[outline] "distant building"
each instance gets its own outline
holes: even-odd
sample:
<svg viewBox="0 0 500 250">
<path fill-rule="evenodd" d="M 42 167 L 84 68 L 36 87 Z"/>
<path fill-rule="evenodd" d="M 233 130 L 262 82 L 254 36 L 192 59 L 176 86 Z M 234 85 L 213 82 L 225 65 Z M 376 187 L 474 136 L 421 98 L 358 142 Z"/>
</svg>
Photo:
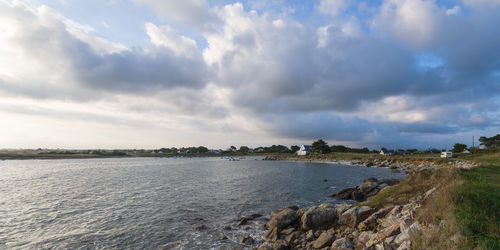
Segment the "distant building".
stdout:
<svg viewBox="0 0 500 250">
<path fill-rule="evenodd" d="M 389 151 L 384 150 L 380 150 L 380 153 L 378 154 L 383 155 L 391 155 L 393 154 Z"/>
<path fill-rule="evenodd" d="M 298 151 L 295 153 L 298 155 L 306 155 L 310 154 L 313 150 L 313 149 L 311 145 L 302 145 Z"/>
<path fill-rule="evenodd" d="M 451 158 L 452 156 L 452 152 L 448 151 L 443 151 L 445 152 L 441 152 L 441 156 L 439 157 L 444 158 Z"/>
<path fill-rule="evenodd" d="M 468 150 L 466 148 L 465 150 L 460 153 L 462 153 L 467 154 L 472 153 Z"/>
</svg>

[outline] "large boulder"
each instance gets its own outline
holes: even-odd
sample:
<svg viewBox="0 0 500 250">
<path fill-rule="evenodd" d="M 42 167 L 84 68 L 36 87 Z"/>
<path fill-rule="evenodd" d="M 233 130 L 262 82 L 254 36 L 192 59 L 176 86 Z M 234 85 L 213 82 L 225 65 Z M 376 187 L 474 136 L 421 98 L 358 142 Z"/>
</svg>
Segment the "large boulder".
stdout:
<svg viewBox="0 0 500 250">
<path fill-rule="evenodd" d="M 351 196 L 352 192 L 356 190 L 356 188 L 345 188 L 341 190 L 334 194 L 330 195 L 330 197 L 334 197 L 338 199 L 342 199 L 344 200 L 348 199 L 352 199 Z"/>
<path fill-rule="evenodd" d="M 369 181 L 364 183 L 358 187 L 359 191 L 363 192 L 364 193 L 368 193 L 374 189 L 378 186 L 378 184 L 375 180 L 374 182 Z"/>
<path fill-rule="evenodd" d="M 322 229 L 326 229 L 335 224 L 338 220 L 338 216 L 335 208 L 327 204 L 323 204 L 318 207 L 312 207 L 306 211 L 303 215 L 301 219 L 301 225 L 303 230 L 307 230 L 314 229 L 312 230 Z"/>
<path fill-rule="evenodd" d="M 342 224 L 347 225 L 351 227 L 355 227 L 356 225 L 370 216 L 375 210 L 376 209 L 368 206 L 362 206 L 360 207 L 354 207 L 346 211 L 340 216 L 339 223 Z"/>
<path fill-rule="evenodd" d="M 280 230 L 295 222 L 298 218 L 296 211 L 290 208 L 285 208 L 285 209 L 277 211 L 275 211 L 271 214 L 271 218 L 269 222 L 268 221 L 269 228 L 276 228 Z"/>
<path fill-rule="evenodd" d="M 314 241 L 313 246 L 314 248 L 319 249 L 330 245 L 335 239 L 335 233 L 333 229 L 332 229 L 325 231 Z"/>
</svg>

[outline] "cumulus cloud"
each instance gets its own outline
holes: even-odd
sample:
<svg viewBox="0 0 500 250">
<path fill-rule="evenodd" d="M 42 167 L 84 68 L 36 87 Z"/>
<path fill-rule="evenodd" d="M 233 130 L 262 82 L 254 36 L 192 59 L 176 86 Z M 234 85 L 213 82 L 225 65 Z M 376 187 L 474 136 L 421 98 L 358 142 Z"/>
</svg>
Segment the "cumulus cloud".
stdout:
<svg viewBox="0 0 500 250">
<path fill-rule="evenodd" d="M 467 1 L 450 9 L 437 1 L 425 0 L 405 1 L 385 0 L 374 6 L 368 17 L 345 15 L 341 18 L 331 18 L 321 24 L 302 22 L 287 14 L 267 13 L 260 1 L 250 3 L 262 9 L 257 12 L 240 3 L 211 7 L 207 1 L 167 1 L 138 0 L 134 2 L 149 6 L 165 16 L 168 24 L 144 23 L 144 31 L 149 40 L 146 46 L 131 48 L 97 37 L 92 27 L 77 23 L 44 6 L 33 9 L 20 4 L 12 4 L 0 7 L 0 91 L 34 97 L 78 100 L 108 100 L 129 113 L 171 117 L 152 121 L 160 123 L 183 125 L 205 131 L 234 131 L 241 134 L 258 134 L 281 139 L 303 141 L 320 138 L 359 145 L 412 144 L 426 145 L 426 140 L 449 142 L 449 138 L 477 131 L 488 131 L 499 124 L 498 94 L 500 90 L 500 32 L 494 25 L 500 23 L 499 8 L 495 1 L 483 1 L 479 4 Z M 351 1 L 325 0 L 315 6 L 313 15 L 327 14 L 334 16 L 349 10 Z M 206 41 L 206 46 L 199 47 L 197 42 L 173 28 L 172 22 L 195 27 Z M 283 0 L 270 3 L 283 7 Z"/>
<path fill-rule="evenodd" d="M 211 11 L 208 1 L 204 0 L 184 0 L 180 1 L 174 0 L 133 0 L 137 3 L 149 6 L 163 17 L 184 24 L 192 26 L 202 31 L 207 31 L 212 32 L 216 30 L 218 25 L 222 21 Z"/>
<path fill-rule="evenodd" d="M 320 0 L 320 2 L 317 8 L 321 13 L 328 14 L 334 16 L 336 16 L 340 13 L 348 8 L 352 1 L 348 0 Z"/>
<path fill-rule="evenodd" d="M 33 9 L 21 4 L 1 7 L 1 29 L 6 31 L 1 35 L 2 53 L 0 82 L 5 90 L 26 91 L 25 94 L 36 95 L 38 91 L 29 91 L 33 89 L 47 89 L 39 92 L 45 96 L 49 90 L 55 96 L 62 92 L 67 96 L 73 90 L 76 96 L 81 94 L 80 89 L 89 87 L 99 91 L 104 90 L 121 92 L 142 91 L 153 91 L 177 88 L 202 88 L 207 84 L 208 70 L 193 40 L 180 35 L 168 27 L 157 27 L 150 23 L 145 25 L 152 44 L 147 48 L 130 49 L 106 41 L 90 34 L 91 29 L 84 30 L 82 26 L 62 18 L 59 14 L 45 6 Z"/>
</svg>

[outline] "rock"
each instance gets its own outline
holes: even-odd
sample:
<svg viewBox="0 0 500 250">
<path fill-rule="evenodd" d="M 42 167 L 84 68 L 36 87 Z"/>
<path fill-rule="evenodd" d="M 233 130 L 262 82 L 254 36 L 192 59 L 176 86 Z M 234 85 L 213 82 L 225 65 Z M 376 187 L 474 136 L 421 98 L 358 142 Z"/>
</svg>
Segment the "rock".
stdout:
<svg viewBox="0 0 500 250">
<path fill-rule="evenodd" d="M 384 217 L 385 216 L 390 212 L 392 208 L 384 208 L 380 209 L 371 215 L 366 219 L 361 222 L 357 227 L 359 231 L 363 231 L 372 230 L 376 229 L 378 222 L 379 219 Z"/>
<path fill-rule="evenodd" d="M 335 208 L 336 210 L 338 215 L 340 215 L 344 212 L 352 207 L 352 205 L 348 204 L 338 204 L 338 206 L 337 204 Z"/>
<path fill-rule="evenodd" d="M 378 183 L 375 181 L 373 182 L 369 181 L 371 182 L 366 182 L 359 186 L 358 189 L 360 191 L 364 193 L 368 193 L 369 192 L 378 186 Z"/>
<path fill-rule="evenodd" d="M 358 201 L 363 201 L 365 200 L 365 196 L 361 191 L 355 190 L 351 193 L 351 199 Z"/>
<path fill-rule="evenodd" d="M 409 240 L 404 242 L 396 249 L 399 250 L 411 250 L 411 241 L 410 242 Z"/>
<path fill-rule="evenodd" d="M 331 229 L 326 231 L 325 231 L 314 241 L 313 246 L 313 247 L 318 249 L 321 248 L 328 246 L 335 240 L 335 234 L 333 230 Z"/>
<path fill-rule="evenodd" d="M 268 230 L 268 226 L 266 224 L 262 224 L 258 227 L 261 228 L 259 229 L 263 231 Z"/>
<path fill-rule="evenodd" d="M 397 236 L 390 236 L 388 237 L 384 240 L 384 242 L 385 244 L 390 246 L 391 245 L 393 244 L 396 237 Z"/>
<path fill-rule="evenodd" d="M 338 216 L 337 215 L 336 209 L 327 204 L 323 204 L 318 207 L 312 207 L 305 212 L 301 218 L 301 223 L 302 229 L 307 230 L 314 229 L 312 230 L 321 229 L 325 229 L 335 224 L 337 221 Z"/>
<path fill-rule="evenodd" d="M 273 250 L 288 250 L 290 249 L 290 245 L 286 242 L 282 240 L 280 240 L 276 241 L 273 245 Z"/>
<path fill-rule="evenodd" d="M 228 225 L 227 225 L 222 228 L 225 230 L 232 230 L 232 227 Z"/>
<path fill-rule="evenodd" d="M 339 250 L 348 249 L 352 249 L 352 245 L 349 239 L 345 238 L 341 238 L 334 241 L 331 246 L 331 250 Z"/>
<path fill-rule="evenodd" d="M 219 236 L 219 240 L 225 240 L 229 238 L 225 235 L 223 234 L 222 234 Z"/>
<path fill-rule="evenodd" d="M 314 232 L 313 230 L 309 230 L 308 232 L 307 230 L 306 236 L 306 240 L 308 241 L 312 241 L 315 237 Z"/>
<path fill-rule="evenodd" d="M 327 182 L 327 179 L 325 178 L 321 180 L 323 181 L 321 182 Z"/>
<path fill-rule="evenodd" d="M 272 250 L 272 247 L 268 245 L 262 245 L 258 247 L 257 250 Z"/>
<path fill-rule="evenodd" d="M 274 241 L 278 240 L 278 228 L 274 227 L 272 228 L 271 228 L 266 232 L 264 236 L 264 240 L 271 242 L 276 242 Z"/>
<path fill-rule="evenodd" d="M 411 223 L 411 220 L 403 220 L 400 225 L 400 231 L 401 233 L 396 237 L 395 242 L 395 243 L 399 245 L 403 243 L 405 241 L 410 240 L 411 235 L 421 230 L 422 230 L 418 222 Z"/>
<path fill-rule="evenodd" d="M 345 200 L 346 199 L 351 199 L 351 196 L 352 192 L 356 190 L 356 188 L 347 188 L 343 189 L 334 194 L 330 195 L 330 197 L 334 197 L 336 198 Z"/>
<path fill-rule="evenodd" d="M 370 231 L 363 231 L 365 232 L 361 232 L 357 239 L 358 239 L 359 242 L 364 244 L 365 243 L 369 241 L 369 240 L 376 234 Z"/>
<path fill-rule="evenodd" d="M 241 244 L 251 245 L 255 243 L 255 240 L 250 236 L 245 236 L 247 237 L 243 237 L 240 241 Z"/>
<path fill-rule="evenodd" d="M 296 212 L 298 218 L 301 218 L 302 216 L 309 208 L 300 208 L 302 209 L 298 209 Z"/>
<path fill-rule="evenodd" d="M 299 207 L 295 205 L 287 207 L 295 211 L 299 210 Z"/>
<path fill-rule="evenodd" d="M 284 235 L 288 235 L 295 231 L 295 228 L 291 227 L 286 229 L 285 229 L 280 232 L 280 234 Z"/>
<path fill-rule="evenodd" d="M 206 225 L 202 224 L 198 225 L 196 225 L 192 228 L 199 231 L 200 231 L 208 229 L 208 227 Z"/>
<path fill-rule="evenodd" d="M 245 225 L 248 221 L 248 219 L 244 217 L 240 219 L 239 219 L 236 224 L 236 226 L 238 226 Z"/>
<path fill-rule="evenodd" d="M 285 208 L 271 216 L 271 219 L 268 224 L 270 228 L 274 228 L 275 227 L 279 229 L 285 228 L 287 226 L 295 222 L 298 218 L 295 210 L 289 208 Z"/>
<path fill-rule="evenodd" d="M 351 208 L 346 211 L 340 216 L 339 223 L 342 224 L 347 225 L 351 227 L 355 227 L 358 223 L 364 220 L 372 214 L 375 210 L 375 208 L 370 207 L 366 206 L 362 206 L 360 207 L 355 207 Z"/>
<path fill-rule="evenodd" d="M 386 238 L 390 236 L 396 235 L 400 233 L 400 225 L 401 221 L 400 221 L 396 223 L 386 228 L 385 228 L 377 233 L 367 242 L 366 243 L 366 247 L 370 247 L 375 245 L 381 242 Z"/>
<path fill-rule="evenodd" d="M 292 233 L 287 236 L 286 235 L 285 241 L 289 243 L 291 243 L 300 237 L 301 233 L 299 232 L 294 232 Z"/>
<path fill-rule="evenodd" d="M 372 177 L 370 177 L 366 179 L 362 182 L 377 182 L 378 180 L 379 179 Z"/>
<path fill-rule="evenodd" d="M 384 184 L 384 183 L 389 185 L 390 186 L 397 184 L 401 181 L 397 179 L 387 179 L 385 180 L 381 180 L 377 182 L 380 184 Z"/>
</svg>

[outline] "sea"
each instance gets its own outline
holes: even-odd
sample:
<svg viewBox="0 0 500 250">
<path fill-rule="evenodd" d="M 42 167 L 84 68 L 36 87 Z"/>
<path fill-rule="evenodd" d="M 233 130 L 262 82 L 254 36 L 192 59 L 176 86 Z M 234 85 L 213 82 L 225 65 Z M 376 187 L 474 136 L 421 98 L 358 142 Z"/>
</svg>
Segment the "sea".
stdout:
<svg viewBox="0 0 500 250">
<path fill-rule="evenodd" d="M 201 158 L 117 158 L 95 159 L 21 160 L 0 160 L 0 249 L 243 249 L 257 246 L 263 239 L 264 232 L 260 228 L 272 210 L 293 206 L 306 207 L 327 203 L 333 204 L 346 203 L 328 196 L 343 188 L 359 185 L 368 177 L 383 179 L 404 177 L 404 173 L 393 173 L 386 168 L 367 167 L 322 163 L 275 161 L 266 161 L 254 156 L 236 160 L 220 157 Z M 236 220 L 252 214 L 260 214 L 264 216 L 237 227 Z M 253 245 L 240 244 L 240 239 L 246 236 L 252 236 L 257 242 Z"/>
</svg>

